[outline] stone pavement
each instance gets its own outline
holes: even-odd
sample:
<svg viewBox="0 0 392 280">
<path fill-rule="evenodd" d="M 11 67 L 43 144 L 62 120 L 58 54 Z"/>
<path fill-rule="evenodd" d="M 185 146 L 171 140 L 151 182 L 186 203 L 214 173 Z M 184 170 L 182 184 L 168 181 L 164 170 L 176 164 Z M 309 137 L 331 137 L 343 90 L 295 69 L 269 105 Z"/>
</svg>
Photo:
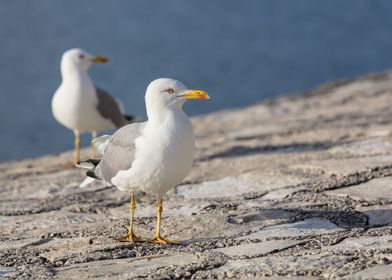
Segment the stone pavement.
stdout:
<svg viewBox="0 0 392 280">
<path fill-rule="evenodd" d="M 129 194 L 97 184 L 81 190 L 78 185 L 83 179 L 83 172 L 76 169 L 64 169 L 62 164 L 71 157 L 71 153 L 0 164 L 0 278 L 13 279 L 108 279 L 147 278 L 158 279 L 181 278 L 258 278 L 271 276 L 275 279 L 283 279 L 288 276 L 298 279 L 321 279 L 336 278 L 359 279 L 385 279 L 392 277 L 392 73 L 382 73 L 353 81 L 337 82 L 304 93 L 282 98 L 241 109 L 223 111 L 193 119 L 197 140 L 197 156 L 194 167 L 185 182 L 164 196 L 163 234 L 180 241 L 181 245 L 130 244 L 118 243 L 113 238 L 125 234 L 129 216 L 128 207 Z M 154 231 L 156 197 L 137 194 L 136 233 L 144 237 L 151 237 Z"/>
</svg>

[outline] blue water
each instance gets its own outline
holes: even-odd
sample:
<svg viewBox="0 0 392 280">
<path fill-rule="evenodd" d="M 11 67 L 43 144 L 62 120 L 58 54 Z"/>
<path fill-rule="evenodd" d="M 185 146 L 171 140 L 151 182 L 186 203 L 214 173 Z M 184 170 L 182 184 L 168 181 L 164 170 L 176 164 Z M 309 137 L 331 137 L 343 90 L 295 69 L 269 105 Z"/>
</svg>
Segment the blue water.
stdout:
<svg viewBox="0 0 392 280">
<path fill-rule="evenodd" d="M 205 113 L 226 108 L 245 106 L 267 98 L 295 91 L 304 90 L 321 83 L 341 78 L 349 78 L 375 71 L 385 70 L 392 66 L 392 1 L 383 0 L 331 0 L 325 1 L 303 0 L 291 1 L 222 0 L 112 1 L 63 1 L 45 0 L 27 1 L 0 1 L 0 161 L 29 157 L 58 152 L 72 148 L 73 134 L 56 123 L 51 114 L 50 105 L 51 96 L 60 83 L 59 62 L 62 52 L 73 47 L 82 47 L 96 54 L 106 55 L 111 59 L 109 64 L 95 66 L 90 73 L 98 85 L 108 90 L 122 100 L 128 112 L 145 115 L 143 97 L 145 88 L 150 81 L 159 77 L 175 77 L 190 87 L 206 89 L 213 98 L 207 102 L 194 102 L 187 104 L 185 110 L 192 115 Z"/>
</svg>

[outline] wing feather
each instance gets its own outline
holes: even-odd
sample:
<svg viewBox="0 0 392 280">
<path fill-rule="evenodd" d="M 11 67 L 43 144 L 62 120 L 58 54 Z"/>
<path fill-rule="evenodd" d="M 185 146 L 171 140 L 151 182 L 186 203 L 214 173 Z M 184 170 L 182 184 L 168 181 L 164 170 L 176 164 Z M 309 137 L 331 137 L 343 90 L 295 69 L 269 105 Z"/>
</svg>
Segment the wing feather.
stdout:
<svg viewBox="0 0 392 280">
<path fill-rule="evenodd" d="M 105 90 L 98 88 L 96 88 L 96 92 L 98 100 L 98 104 L 97 108 L 102 117 L 103 117 L 110 120 L 116 127 L 117 128 L 121 127 L 127 124 L 127 122 L 123 115 L 121 106 L 120 106 L 118 101 L 107 92 Z"/>
<path fill-rule="evenodd" d="M 131 168 L 135 155 L 135 140 L 140 136 L 145 125 L 145 123 L 134 123 L 125 126 L 116 131 L 113 135 L 109 140 L 104 154 L 99 165 L 98 164 L 97 168 L 101 176 L 105 181 L 110 183 L 112 178 L 121 170 L 125 170 Z"/>
</svg>

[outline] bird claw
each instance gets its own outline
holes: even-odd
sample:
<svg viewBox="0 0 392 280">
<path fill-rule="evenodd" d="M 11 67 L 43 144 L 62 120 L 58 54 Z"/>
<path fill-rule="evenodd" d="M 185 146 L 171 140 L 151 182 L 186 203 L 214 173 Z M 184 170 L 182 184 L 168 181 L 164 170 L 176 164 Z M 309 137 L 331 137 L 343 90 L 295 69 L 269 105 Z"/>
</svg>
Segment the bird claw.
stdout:
<svg viewBox="0 0 392 280">
<path fill-rule="evenodd" d="M 119 242 L 128 242 L 132 243 L 141 242 L 146 242 L 146 241 L 142 239 L 135 235 L 136 234 L 130 233 L 132 234 L 129 234 L 125 236 L 117 238 L 115 239 Z"/>
<path fill-rule="evenodd" d="M 146 242 L 149 242 L 147 243 L 162 244 L 179 244 L 178 242 L 173 240 L 167 239 L 165 239 L 160 236 L 155 236 L 154 238 Z"/>
</svg>

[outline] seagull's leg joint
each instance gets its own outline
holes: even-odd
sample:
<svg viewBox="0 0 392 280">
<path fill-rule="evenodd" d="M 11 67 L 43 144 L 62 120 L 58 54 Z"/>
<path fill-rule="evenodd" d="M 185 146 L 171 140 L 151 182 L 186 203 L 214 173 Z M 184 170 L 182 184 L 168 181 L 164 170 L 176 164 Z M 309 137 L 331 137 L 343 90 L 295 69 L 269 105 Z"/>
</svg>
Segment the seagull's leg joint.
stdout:
<svg viewBox="0 0 392 280">
<path fill-rule="evenodd" d="M 133 242 L 131 243 L 138 242 L 144 242 L 144 240 L 135 235 L 133 229 L 133 224 L 134 214 L 136 207 L 136 203 L 135 198 L 133 193 L 131 194 L 130 209 L 130 222 L 127 235 L 116 239 L 117 241 L 122 242 Z"/>
<path fill-rule="evenodd" d="M 176 241 L 163 238 L 160 233 L 161 217 L 162 212 L 163 210 L 162 201 L 162 197 L 160 196 L 158 200 L 157 207 L 157 221 L 156 232 L 153 239 L 149 240 L 150 243 L 167 244 L 179 244 Z"/>
</svg>

